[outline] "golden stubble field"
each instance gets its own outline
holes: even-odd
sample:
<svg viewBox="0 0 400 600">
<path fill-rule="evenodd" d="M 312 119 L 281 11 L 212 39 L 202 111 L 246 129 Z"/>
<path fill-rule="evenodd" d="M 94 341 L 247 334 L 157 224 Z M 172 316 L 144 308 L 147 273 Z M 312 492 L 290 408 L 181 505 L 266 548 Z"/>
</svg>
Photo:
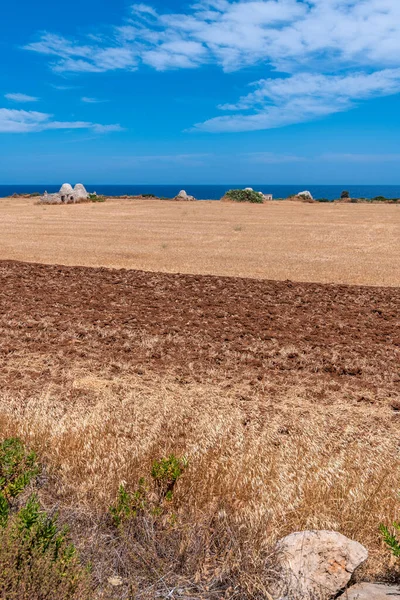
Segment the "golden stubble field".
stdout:
<svg viewBox="0 0 400 600">
<path fill-rule="evenodd" d="M 400 208 L 396 206 L 277 204 L 258 206 L 205 203 L 115 200 L 100 204 L 41 207 L 26 199 L 0 200 L 0 436 L 17 435 L 38 452 L 45 469 L 38 490 L 43 506 L 60 512 L 61 521 L 68 523 L 83 560 L 91 560 L 95 599 L 120 600 L 162 597 L 196 598 L 267 599 L 270 546 L 280 537 L 298 529 L 335 529 L 365 544 L 371 556 L 361 576 L 392 578 L 394 573 L 390 555 L 383 545 L 377 526 L 399 518 L 400 456 L 400 300 L 398 254 Z M 186 456 L 189 462 L 167 513 L 173 522 L 144 515 L 123 533 L 114 531 L 106 514 L 121 482 L 134 491 L 141 476 L 148 477 L 153 460 L 170 455 Z M 118 575 L 123 585 L 113 588 L 107 581 Z M 106 269 L 110 266 L 143 271 Z"/>
<path fill-rule="evenodd" d="M 192 203 L 152 200 L 109 200 L 105 203 L 58 206 L 37 206 L 32 199 L 0 199 L 0 258 L 52 264 L 99 266 L 157 271 L 222 275 L 280 280 L 346 283 L 350 284 L 399 286 L 400 280 L 398 253 L 400 238 L 400 207 L 395 205 L 309 204 L 293 202 L 273 202 L 262 205 L 242 205 L 209 201 Z"/>
</svg>

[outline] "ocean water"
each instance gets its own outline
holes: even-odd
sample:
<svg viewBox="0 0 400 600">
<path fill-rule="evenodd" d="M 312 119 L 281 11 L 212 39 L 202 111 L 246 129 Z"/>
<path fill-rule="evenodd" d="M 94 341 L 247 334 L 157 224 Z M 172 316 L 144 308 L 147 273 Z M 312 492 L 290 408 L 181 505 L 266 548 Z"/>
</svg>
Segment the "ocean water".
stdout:
<svg viewBox="0 0 400 600">
<path fill-rule="evenodd" d="M 236 184 L 214 185 L 194 185 L 190 184 L 172 185 L 132 185 L 128 184 L 120 185 L 109 185 L 90 183 L 84 184 L 89 191 L 95 191 L 99 194 L 111 196 L 149 194 L 154 194 L 155 196 L 172 198 L 178 194 L 181 189 L 185 189 L 187 193 L 199 199 L 219 200 L 228 189 L 239 188 L 251 187 L 260 192 L 273 194 L 273 198 L 284 198 L 304 190 L 309 190 L 314 198 L 324 198 L 331 200 L 339 198 L 342 190 L 348 190 L 351 197 L 372 198 L 378 196 L 384 196 L 388 198 L 400 198 L 400 185 L 306 185 L 302 184 L 296 185 L 256 185 L 249 182 L 240 185 Z M 43 193 L 46 189 L 49 193 L 58 192 L 60 185 L 41 184 L 19 185 L 0 185 L 0 198 L 17 193 L 23 194 L 36 192 Z"/>
</svg>

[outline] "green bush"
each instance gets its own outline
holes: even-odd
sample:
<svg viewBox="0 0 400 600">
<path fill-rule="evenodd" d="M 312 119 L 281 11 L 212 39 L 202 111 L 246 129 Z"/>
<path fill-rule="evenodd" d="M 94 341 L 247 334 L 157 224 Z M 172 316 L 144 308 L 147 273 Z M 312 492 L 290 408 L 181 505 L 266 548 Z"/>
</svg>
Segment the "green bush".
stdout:
<svg viewBox="0 0 400 600">
<path fill-rule="evenodd" d="M 101 195 L 93 194 L 89 194 L 88 197 L 92 202 L 105 202 L 106 200 L 105 196 Z"/>
<path fill-rule="evenodd" d="M 9 600 L 49 600 L 53 598 L 60 600 L 86 600 L 89 596 L 89 586 L 88 573 L 79 563 L 75 548 L 70 542 L 67 528 L 59 528 L 57 515 L 50 516 L 40 508 L 39 500 L 33 493 L 17 512 L 13 506 L 13 500 L 20 495 L 39 473 L 40 469 L 35 453 L 27 451 L 21 441 L 15 437 L 3 441 L 0 445 L 0 597 Z"/>
<path fill-rule="evenodd" d="M 380 530 L 384 541 L 395 557 L 398 558 L 400 557 L 400 523 L 396 522 L 393 522 L 392 526 L 393 530 L 392 533 L 386 525 L 380 525 Z"/>
<path fill-rule="evenodd" d="M 31 481 L 39 472 L 39 466 L 37 462 L 37 458 L 34 452 L 27 452 L 24 446 L 20 440 L 16 438 L 10 438 L 3 441 L 0 445 L 0 526 L 5 526 L 8 520 L 11 504 L 11 500 L 20 495 Z"/>
<path fill-rule="evenodd" d="M 179 459 L 173 454 L 167 458 L 163 458 L 159 461 L 155 461 L 153 464 L 151 474 L 160 496 L 168 499 L 172 499 L 173 490 L 177 481 L 181 476 L 187 464 L 186 459 Z"/>
<path fill-rule="evenodd" d="M 349 191 L 345 190 L 343 191 L 342 191 L 341 195 L 341 199 L 345 199 L 350 198 L 350 194 Z"/>
<path fill-rule="evenodd" d="M 330 200 L 326 198 L 317 198 L 316 201 L 319 202 L 325 203 L 330 202 Z"/>
<path fill-rule="evenodd" d="M 262 193 L 249 190 L 234 189 L 226 192 L 225 197 L 226 197 L 236 202 L 264 203 L 264 201 Z"/>
<path fill-rule="evenodd" d="M 149 484 L 145 478 L 140 478 L 137 489 L 133 492 L 128 491 L 124 484 L 119 485 L 116 501 L 109 509 L 114 525 L 118 527 L 124 522 L 143 514 L 147 513 L 153 516 L 160 516 L 163 512 L 163 508 L 164 500 L 172 501 L 174 488 L 178 480 L 182 475 L 187 465 L 187 458 L 178 458 L 172 454 L 167 458 L 163 458 L 158 461 L 154 461 L 152 466 L 151 473 L 154 488 L 152 491 Z"/>
<path fill-rule="evenodd" d="M 147 490 L 145 478 L 141 478 L 139 482 L 137 490 L 133 493 L 128 492 L 122 483 L 119 487 L 115 505 L 110 507 L 110 512 L 114 525 L 118 526 L 125 520 L 131 519 L 132 517 L 136 517 L 139 513 L 144 511 L 147 505 Z"/>
</svg>

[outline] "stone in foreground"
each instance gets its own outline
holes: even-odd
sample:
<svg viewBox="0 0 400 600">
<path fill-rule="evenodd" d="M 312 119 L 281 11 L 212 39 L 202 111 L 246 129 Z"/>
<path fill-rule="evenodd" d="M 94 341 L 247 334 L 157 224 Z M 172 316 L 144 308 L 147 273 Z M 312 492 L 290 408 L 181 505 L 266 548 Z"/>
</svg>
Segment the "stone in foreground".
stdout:
<svg viewBox="0 0 400 600">
<path fill-rule="evenodd" d="M 319 600 L 328 600 L 336 597 L 338 593 L 346 588 L 354 571 L 368 559 L 368 553 L 365 547 L 337 532 L 321 530 L 323 531 L 307 531 L 294 533 L 280 540 L 276 547 L 278 554 L 278 563 L 281 569 L 281 597 L 293 599 L 311 600 L 315 598 Z"/>
<path fill-rule="evenodd" d="M 350 588 L 339 597 L 339 600 L 400 600 L 400 586 L 392 586 L 383 584 L 365 583 L 361 583 Z"/>
</svg>

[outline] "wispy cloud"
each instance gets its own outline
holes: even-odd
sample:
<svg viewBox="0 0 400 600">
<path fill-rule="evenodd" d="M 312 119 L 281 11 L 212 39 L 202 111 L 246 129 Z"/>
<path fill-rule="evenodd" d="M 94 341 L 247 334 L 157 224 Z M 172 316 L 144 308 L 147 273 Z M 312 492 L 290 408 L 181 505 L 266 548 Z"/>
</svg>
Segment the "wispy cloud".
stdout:
<svg viewBox="0 0 400 600">
<path fill-rule="evenodd" d="M 5 94 L 5 98 L 12 101 L 20 103 L 36 102 L 40 99 L 39 98 L 25 94 L 21 93 L 7 93 L 9 94 Z"/>
<path fill-rule="evenodd" d="M 224 111 L 234 111 L 233 115 L 216 117 L 196 125 L 193 129 L 203 131 L 225 132 L 269 129 L 297 123 L 305 122 L 350 109 L 359 101 L 374 97 L 400 93 L 400 68 L 395 69 L 387 69 L 369 74 L 361 72 L 334 76 L 304 73 L 296 74 L 290 77 L 261 80 L 252 85 L 256 90 L 240 98 L 236 104 L 228 104 L 218 107 Z"/>
<path fill-rule="evenodd" d="M 41 34 L 38 40 L 26 45 L 27 49 L 49 56 L 51 68 L 57 72 L 101 72 L 117 70 L 133 71 L 143 64 L 160 71 L 171 69 L 195 69 L 208 64 L 216 65 L 226 72 L 234 71 L 248 66 L 261 65 L 270 72 L 286 73 L 288 77 L 270 78 L 258 81 L 251 93 L 244 95 L 236 102 L 222 105 L 220 109 L 234 114 L 219 115 L 195 126 L 196 131 L 243 131 L 283 126 L 306 121 L 353 108 L 358 102 L 372 97 L 398 93 L 400 80 L 400 2 L 396 0 L 265 0 L 200 0 L 184 13 L 158 12 L 149 3 L 134 3 L 129 14 L 118 24 L 80 39 L 49 33 Z"/>
<path fill-rule="evenodd" d="M 90 104 L 95 104 L 107 102 L 107 100 L 98 99 L 96 98 L 83 96 L 81 99 L 82 102 Z"/>
<path fill-rule="evenodd" d="M 400 154 L 374 154 L 338 153 L 328 153 L 321 156 L 321 160 L 328 161 L 344 162 L 365 163 L 381 163 L 396 162 L 400 163 Z"/>
<path fill-rule="evenodd" d="M 13 109 L 0 108 L 0 133 L 25 133 L 38 132 L 46 130 L 67 129 L 88 129 L 98 133 L 106 133 L 114 131 L 121 131 L 120 125 L 105 125 L 82 121 L 73 121 L 71 122 L 54 120 L 52 115 L 46 113 Z"/>
<path fill-rule="evenodd" d="M 71 90 L 78 89 L 78 86 L 66 85 L 49 84 L 55 89 L 61 91 L 69 91 Z"/>
</svg>

